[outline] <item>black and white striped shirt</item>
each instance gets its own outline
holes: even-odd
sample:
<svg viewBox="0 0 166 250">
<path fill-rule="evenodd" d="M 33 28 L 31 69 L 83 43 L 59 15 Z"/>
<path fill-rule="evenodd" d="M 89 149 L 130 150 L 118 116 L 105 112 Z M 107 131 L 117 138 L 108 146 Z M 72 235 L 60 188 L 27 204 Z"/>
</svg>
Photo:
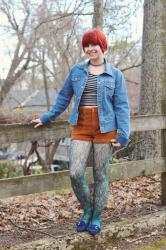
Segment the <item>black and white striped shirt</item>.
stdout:
<svg viewBox="0 0 166 250">
<path fill-rule="evenodd" d="M 98 75 L 91 74 L 89 71 L 88 78 L 88 79 L 83 92 L 80 102 L 80 106 L 97 106 L 97 83 Z"/>
</svg>

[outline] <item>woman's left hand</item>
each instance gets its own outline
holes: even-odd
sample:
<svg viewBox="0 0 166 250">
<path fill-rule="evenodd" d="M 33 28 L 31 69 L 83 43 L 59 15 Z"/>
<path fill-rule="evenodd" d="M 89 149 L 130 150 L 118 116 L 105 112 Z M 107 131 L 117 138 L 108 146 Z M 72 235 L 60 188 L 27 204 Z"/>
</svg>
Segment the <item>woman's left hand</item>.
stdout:
<svg viewBox="0 0 166 250">
<path fill-rule="evenodd" d="M 116 143 L 116 139 L 112 139 L 110 140 L 113 146 L 118 148 L 122 146 L 121 145 L 120 143 Z"/>
</svg>

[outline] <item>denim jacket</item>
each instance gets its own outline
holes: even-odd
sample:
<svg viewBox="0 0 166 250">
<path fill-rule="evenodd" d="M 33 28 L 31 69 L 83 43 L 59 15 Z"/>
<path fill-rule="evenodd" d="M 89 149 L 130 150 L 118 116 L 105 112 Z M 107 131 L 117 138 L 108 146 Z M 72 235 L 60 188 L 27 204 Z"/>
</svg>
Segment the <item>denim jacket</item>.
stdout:
<svg viewBox="0 0 166 250">
<path fill-rule="evenodd" d="M 125 81 L 122 72 L 118 69 L 112 66 L 105 60 L 105 69 L 103 73 L 98 77 L 97 88 L 97 96 L 98 110 L 100 129 L 101 133 L 117 130 L 118 132 L 116 139 L 116 142 L 119 142 L 122 146 L 127 146 L 129 142 L 130 128 L 130 111 L 126 89 Z M 78 110 L 79 105 L 84 89 L 88 76 L 88 68 L 89 62 L 85 62 L 74 65 L 68 75 L 56 99 L 55 103 L 52 107 L 50 111 L 44 114 L 40 118 L 42 124 L 45 124 L 56 119 L 68 106 L 70 102 L 72 97 L 74 96 L 74 106 L 68 122 L 72 125 L 76 125 L 77 123 L 79 113 Z"/>
</svg>

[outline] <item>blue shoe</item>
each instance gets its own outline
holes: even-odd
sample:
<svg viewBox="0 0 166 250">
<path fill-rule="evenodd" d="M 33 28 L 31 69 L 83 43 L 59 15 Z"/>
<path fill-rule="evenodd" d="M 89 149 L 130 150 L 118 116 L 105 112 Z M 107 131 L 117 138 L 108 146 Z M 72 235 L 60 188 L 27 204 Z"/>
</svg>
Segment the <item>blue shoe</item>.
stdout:
<svg viewBox="0 0 166 250">
<path fill-rule="evenodd" d="M 92 235 L 96 235 L 97 234 L 101 231 L 101 227 L 97 225 L 93 224 L 89 224 L 88 228 L 87 229 L 88 232 Z"/>
<path fill-rule="evenodd" d="M 77 232 L 83 232 L 87 231 L 87 229 L 91 220 L 92 215 L 93 213 L 93 209 L 91 209 L 89 218 L 87 222 L 86 222 L 82 219 L 80 219 L 80 221 L 76 223 L 76 228 Z"/>
<path fill-rule="evenodd" d="M 87 230 L 89 223 L 90 222 L 86 222 L 82 220 L 81 220 L 77 223 L 76 224 L 76 228 L 77 232 L 83 232 L 87 231 Z"/>
</svg>

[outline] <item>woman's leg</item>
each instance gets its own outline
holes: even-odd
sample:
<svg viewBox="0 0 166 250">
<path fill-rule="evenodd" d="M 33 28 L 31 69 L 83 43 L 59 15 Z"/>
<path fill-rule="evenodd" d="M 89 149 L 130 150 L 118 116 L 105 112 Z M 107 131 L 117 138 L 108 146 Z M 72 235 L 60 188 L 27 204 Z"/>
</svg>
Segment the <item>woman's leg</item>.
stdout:
<svg viewBox="0 0 166 250">
<path fill-rule="evenodd" d="M 92 142 L 88 141 L 72 140 L 71 144 L 70 155 L 70 175 L 72 187 L 75 194 L 80 203 L 82 208 L 83 208 L 84 212 L 83 216 L 80 218 L 87 223 L 89 219 L 91 214 L 90 193 L 88 185 L 85 177 L 85 173 L 87 161 L 90 151 L 92 147 Z"/>
<path fill-rule="evenodd" d="M 94 200 L 93 215 L 92 219 L 91 224 L 98 225 L 100 228 L 100 220 L 101 214 L 102 212 L 108 196 L 109 186 L 109 160 L 111 156 L 112 151 L 111 146 L 110 144 L 94 144 L 94 164 L 93 168 L 94 180 Z"/>
</svg>

